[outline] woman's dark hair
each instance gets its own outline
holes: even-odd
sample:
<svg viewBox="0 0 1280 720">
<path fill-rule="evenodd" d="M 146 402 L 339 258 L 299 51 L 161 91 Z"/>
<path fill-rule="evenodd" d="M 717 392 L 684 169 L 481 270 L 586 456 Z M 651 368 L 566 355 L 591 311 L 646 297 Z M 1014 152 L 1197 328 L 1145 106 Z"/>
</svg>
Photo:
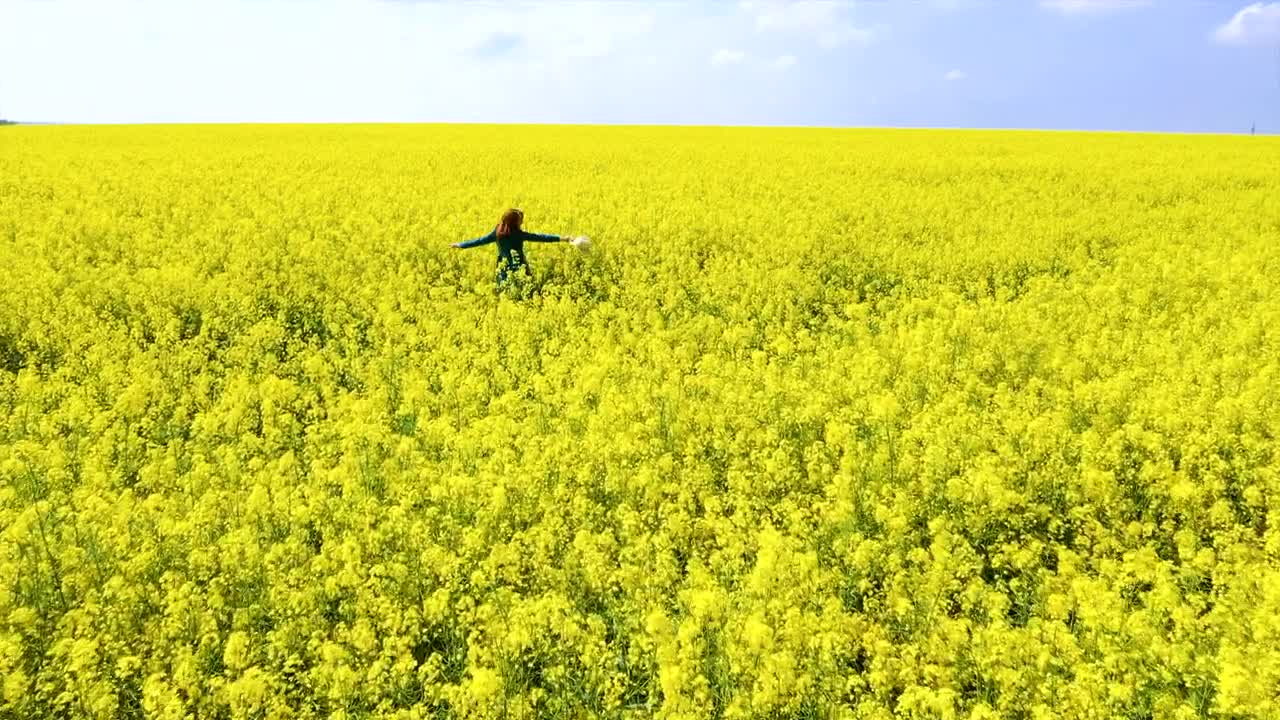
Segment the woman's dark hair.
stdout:
<svg viewBox="0 0 1280 720">
<path fill-rule="evenodd" d="M 497 230 L 497 236 L 504 239 L 513 233 L 520 231 L 523 218 L 523 214 L 521 210 L 513 208 L 506 211 L 501 217 Z"/>
</svg>

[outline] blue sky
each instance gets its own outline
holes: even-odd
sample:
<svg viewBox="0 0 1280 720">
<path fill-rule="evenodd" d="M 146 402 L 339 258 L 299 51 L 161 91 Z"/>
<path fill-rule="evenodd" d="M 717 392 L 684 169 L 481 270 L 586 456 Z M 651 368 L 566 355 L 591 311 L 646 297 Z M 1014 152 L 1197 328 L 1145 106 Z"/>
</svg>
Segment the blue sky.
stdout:
<svg viewBox="0 0 1280 720">
<path fill-rule="evenodd" d="M 1214 132 L 1280 132 L 1280 0 L 865 0 L 861 2 L 799 0 L 597 1 L 226 0 L 0 0 L 0 118 L 61 122 L 506 122 L 1037 128 Z"/>
</svg>

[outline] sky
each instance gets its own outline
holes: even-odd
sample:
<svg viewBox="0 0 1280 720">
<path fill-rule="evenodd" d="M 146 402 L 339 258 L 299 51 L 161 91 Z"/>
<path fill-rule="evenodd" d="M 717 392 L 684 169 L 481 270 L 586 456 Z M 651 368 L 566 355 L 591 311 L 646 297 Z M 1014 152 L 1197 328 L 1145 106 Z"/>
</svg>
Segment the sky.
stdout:
<svg viewBox="0 0 1280 720">
<path fill-rule="evenodd" d="M 1280 132 L 1280 0 L 688 0 L 195 0 L 0 0 L 0 117 L 26 121 L 85 123 L 192 122 L 442 122 L 1031 128 L 1189 132 Z"/>
</svg>

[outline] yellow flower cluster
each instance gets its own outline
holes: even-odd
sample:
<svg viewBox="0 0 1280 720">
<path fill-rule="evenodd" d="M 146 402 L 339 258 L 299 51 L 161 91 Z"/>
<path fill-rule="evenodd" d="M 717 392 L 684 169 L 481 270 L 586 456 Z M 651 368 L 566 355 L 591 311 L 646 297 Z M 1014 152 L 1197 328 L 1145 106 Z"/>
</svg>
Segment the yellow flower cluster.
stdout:
<svg viewBox="0 0 1280 720">
<path fill-rule="evenodd" d="M 0 718 L 318 718 L 1276 718 L 1280 702 L 1280 142 L 1257 138 L 968 132 L 477 126 L 8 127 L 0 142 Z M 523 207 L 529 231 L 592 236 L 594 251 L 530 244 L 533 279 L 523 298 L 493 293 L 493 246 L 459 252 L 448 244 L 486 233 L 506 207 Z"/>
</svg>

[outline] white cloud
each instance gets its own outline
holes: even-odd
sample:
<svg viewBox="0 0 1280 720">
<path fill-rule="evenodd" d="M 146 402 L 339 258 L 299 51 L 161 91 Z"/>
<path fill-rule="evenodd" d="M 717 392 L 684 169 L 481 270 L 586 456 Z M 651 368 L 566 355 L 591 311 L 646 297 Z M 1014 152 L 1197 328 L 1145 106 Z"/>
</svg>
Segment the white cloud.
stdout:
<svg viewBox="0 0 1280 720">
<path fill-rule="evenodd" d="M 862 45 L 869 43 L 876 35 L 872 29 L 855 25 L 851 18 L 853 3 L 846 0 L 745 0 L 739 4 L 741 9 L 752 15 L 758 32 L 776 32 L 800 35 L 812 38 L 821 48 L 830 49 L 849 44 Z"/>
<path fill-rule="evenodd" d="M 474 121 L 492 118 L 561 122 L 579 107 L 596 108 L 589 99 L 614 90 L 618 69 L 637 55 L 666 53 L 656 38 L 679 7 L 626 1 L 532 3 L 368 2 L 364 0 L 220 0 L 60 0 L 56 2 L 0 2 L 0 114 L 21 119 L 75 122 L 188 121 L 340 121 L 432 119 L 444 121 Z M 646 81 L 651 73 L 628 69 L 637 82 Z"/>
<path fill-rule="evenodd" d="M 818 45 L 825 49 L 831 49 L 848 44 L 863 45 L 870 43 L 874 36 L 874 32 L 869 29 L 856 27 L 846 24 L 840 24 L 836 26 L 819 32 L 817 38 Z"/>
<path fill-rule="evenodd" d="M 494 28 L 506 28 L 509 35 L 520 38 L 529 49 L 532 56 L 551 61 L 598 58 L 612 54 L 630 38 L 647 34 L 653 29 L 655 17 L 636 4 L 623 2 L 612 3 L 576 2 L 533 4 L 512 2 L 508 4 L 467 6 L 464 2 L 457 10 L 447 6 L 440 8 L 440 13 L 452 16 L 447 35 L 453 38 L 472 38 L 489 36 Z"/>
<path fill-rule="evenodd" d="M 1241 9 L 1227 22 L 1217 28 L 1212 37 L 1219 43 L 1235 45 L 1260 44 L 1280 40 L 1280 2 L 1256 2 Z"/>
<path fill-rule="evenodd" d="M 1131 10 L 1152 5 L 1152 0 L 1040 0 L 1041 7 L 1050 10 L 1056 11 L 1065 15 L 1084 15 L 1091 14 L 1095 15 L 1127 10 Z"/>
<path fill-rule="evenodd" d="M 745 53 L 736 50 L 720 49 L 710 57 L 710 63 L 713 65 L 723 65 L 734 64 L 742 62 L 745 57 Z"/>
<path fill-rule="evenodd" d="M 776 69 L 787 69 L 797 64 L 797 58 L 793 55 L 788 54 L 779 56 L 773 61 L 772 66 Z"/>
<path fill-rule="evenodd" d="M 943 77 L 944 80 L 951 81 L 957 81 L 965 79 L 969 76 L 964 71 L 957 69 L 953 69 L 946 73 Z"/>
<path fill-rule="evenodd" d="M 991 4 L 992 0 L 929 0 L 928 6 L 934 9 L 947 12 L 964 11 L 985 7 Z"/>
</svg>

